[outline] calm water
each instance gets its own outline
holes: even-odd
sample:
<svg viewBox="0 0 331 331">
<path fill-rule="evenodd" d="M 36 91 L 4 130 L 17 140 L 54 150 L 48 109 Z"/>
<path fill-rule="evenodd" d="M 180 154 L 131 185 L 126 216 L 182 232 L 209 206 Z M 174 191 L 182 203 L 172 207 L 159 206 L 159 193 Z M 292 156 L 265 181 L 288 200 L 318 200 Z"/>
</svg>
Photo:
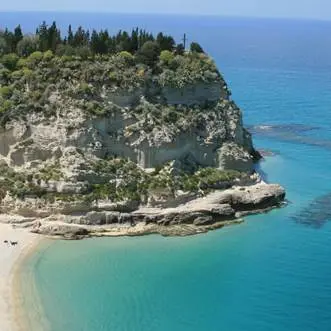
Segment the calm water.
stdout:
<svg viewBox="0 0 331 331">
<path fill-rule="evenodd" d="M 245 123 L 250 126 L 263 125 L 276 125 L 267 131 L 254 129 L 256 147 L 274 151 L 276 155 L 261 163 L 261 169 L 270 182 L 279 182 L 287 188 L 290 204 L 287 208 L 263 215 L 248 218 L 245 224 L 191 238 L 164 238 L 157 236 L 130 238 L 87 240 L 79 242 L 66 242 L 58 241 L 41 251 L 32 261 L 41 301 L 53 331 L 169 331 L 225 330 L 238 331 L 331 331 L 331 325 L 331 144 L 331 23 L 302 21 L 224 19 L 220 18 L 128 16 L 73 14 L 2 14 L 0 18 L 1 26 L 11 26 L 21 22 L 26 30 L 33 31 L 36 24 L 45 19 L 56 19 L 62 27 L 70 23 L 99 28 L 109 27 L 112 31 L 138 25 L 153 31 L 160 30 L 174 34 L 178 40 L 185 31 L 191 40 L 198 40 L 215 59 L 230 85 L 234 98 L 244 111 Z"/>
</svg>

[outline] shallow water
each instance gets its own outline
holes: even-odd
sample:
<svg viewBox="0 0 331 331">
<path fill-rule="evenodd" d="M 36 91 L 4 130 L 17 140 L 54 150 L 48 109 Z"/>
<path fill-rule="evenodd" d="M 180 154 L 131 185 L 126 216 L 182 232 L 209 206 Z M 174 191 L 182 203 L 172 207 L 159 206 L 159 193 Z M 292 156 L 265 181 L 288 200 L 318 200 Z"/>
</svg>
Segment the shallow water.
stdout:
<svg viewBox="0 0 331 331">
<path fill-rule="evenodd" d="M 57 241 L 42 250 L 34 262 L 37 288 L 53 331 L 110 331 L 186 330 L 277 331 L 281 330 L 300 331 L 329 331 L 331 327 L 331 252 L 330 248 L 331 224 L 330 212 L 331 174 L 330 132 L 331 122 L 331 23 L 302 21 L 252 20 L 181 17 L 108 16 L 58 15 L 62 24 L 67 24 L 70 19 L 88 26 L 128 27 L 141 25 L 152 30 L 174 31 L 178 38 L 184 30 L 191 39 L 197 39 L 216 60 L 230 85 L 234 98 L 244 111 L 245 124 L 252 126 L 277 125 L 273 135 L 255 132 L 254 142 L 258 148 L 275 151 L 277 155 L 267 158 L 260 166 L 270 182 L 280 182 L 287 190 L 290 203 L 286 208 L 274 211 L 267 215 L 248 217 L 246 223 L 195 237 L 183 238 L 165 238 L 159 237 L 96 239 L 74 242 Z M 22 14 L 14 16 L 0 14 L 1 22 L 6 25 L 24 21 L 27 27 L 34 25 L 48 15 L 53 18 L 55 14 Z M 315 130 L 302 130 L 312 126 Z"/>
</svg>

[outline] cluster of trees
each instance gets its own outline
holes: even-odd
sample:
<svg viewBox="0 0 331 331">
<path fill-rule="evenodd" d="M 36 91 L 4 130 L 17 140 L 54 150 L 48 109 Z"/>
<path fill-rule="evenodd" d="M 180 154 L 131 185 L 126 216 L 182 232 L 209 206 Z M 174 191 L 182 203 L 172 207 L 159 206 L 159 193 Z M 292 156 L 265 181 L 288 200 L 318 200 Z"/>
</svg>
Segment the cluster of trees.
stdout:
<svg viewBox="0 0 331 331">
<path fill-rule="evenodd" d="M 70 24 L 66 36 L 62 39 L 60 30 L 54 21 L 49 27 L 44 21 L 36 30 L 36 35 L 24 35 L 20 25 L 16 27 L 13 31 L 6 30 L 0 33 L 0 56 L 5 54 L 14 53 L 22 57 L 26 57 L 36 51 L 46 52 L 51 51 L 59 56 L 68 55 L 76 55 L 84 57 L 91 56 L 98 54 L 114 54 L 120 52 L 127 52 L 138 57 L 137 59 L 148 64 L 153 61 L 159 56 L 162 51 L 167 51 L 182 55 L 185 51 L 183 44 L 176 44 L 174 38 L 161 32 L 155 36 L 141 29 L 136 28 L 129 33 L 125 31 L 120 31 L 115 35 L 110 35 L 107 30 L 96 31 L 96 29 L 91 32 L 80 27 L 74 32 Z M 192 42 L 190 49 L 193 52 L 203 53 L 203 49 L 198 43 Z"/>
</svg>

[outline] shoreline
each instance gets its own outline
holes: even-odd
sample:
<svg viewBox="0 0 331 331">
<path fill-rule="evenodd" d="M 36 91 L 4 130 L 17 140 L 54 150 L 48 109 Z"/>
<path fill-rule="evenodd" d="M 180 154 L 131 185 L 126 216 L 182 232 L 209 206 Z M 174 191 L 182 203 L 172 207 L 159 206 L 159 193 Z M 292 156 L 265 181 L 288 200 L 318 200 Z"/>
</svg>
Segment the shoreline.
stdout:
<svg viewBox="0 0 331 331">
<path fill-rule="evenodd" d="M 26 260 L 36 251 L 42 241 L 42 237 L 32 233 L 25 229 L 14 228 L 9 224 L 0 223 L 0 245 L 1 249 L 0 260 L 0 329 L 8 331 L 30 331 L 26 329 L 27 324 L 25 319 L 26 313 L 25 308 L 22 304 L 23 300 L 22 286 L 20 277 Z M 4 243 L 5 240 L 10 240 L 19 242 L 16 246 Z"/>
<path fill-rule="evenodd" d="M 36 253 L 42 242 L 46 242 L 46 238 L 73 239 L 80 239 L 92 237 L 142 236 L 152 234 L 159 234 L 165 236 L 184 236 L 200 234 L 226 226 L 243 223 L 242 217 L 247 215 L 265 213 L 284 204 L 285 191 L 281 186 L 273 184 L 267 184 L 262 181 L 254 185 L 233 187 L 225 190 L 217 190 L 205 196 L 180 204 L 175 207 L 141 207 L 130 212 L 115 211 L 107 204 L 97 211 L 90 211 L 85 213 L 61 214 L 46 205 L 41 209 L 35 209 L 33 204 L 29 205 L 29 201 L 24 201 L 27 205 L 18 207 L 16 215 L 3 213 L 0 216 L 0 266 L 0 330 L 11 331 L 45 331 L 48 327 L 47 319 L 43 313 L 43 308 L 39 300 L 32 268 L 26 262 Z M 28 215 L 19 215 L 21 210 Z M 38 326 L 33 326 L 34 321 L 38 321 Z"/>
</svg>

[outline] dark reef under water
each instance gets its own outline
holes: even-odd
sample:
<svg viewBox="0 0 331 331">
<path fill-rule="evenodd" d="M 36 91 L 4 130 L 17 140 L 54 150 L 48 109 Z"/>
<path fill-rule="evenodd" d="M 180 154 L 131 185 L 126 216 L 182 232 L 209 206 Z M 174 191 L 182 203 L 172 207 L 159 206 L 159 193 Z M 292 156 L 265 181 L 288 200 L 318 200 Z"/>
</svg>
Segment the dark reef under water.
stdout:
<svg viewBox="0 0 331 331">
<path fill-rule="evenodd" d="M 292 124 L 270 125 L 260 125 L 248 126 L 248 130 L 254 135 L 264 137 L 275 139 L 286 142 L 302 144 L 312 146 L 321 147 L 326 149 L 331 150 L 331 140 L 317 138 L 317 137 L 305 135 L 307 133 L 320 130 L 320 128 L 316 126 L 312 126 L 300 124 Z"/>
<path fill-rule="evenodd" d="M 324 226 L 328 221 L 331 221 L 331 192 L 327 194 L 319 197 L 310 202 L 307 206 L 290 217 L 297 223 L 302 224 L 311 227 L 316 228 L 320 228 Z"/>
</svg>

